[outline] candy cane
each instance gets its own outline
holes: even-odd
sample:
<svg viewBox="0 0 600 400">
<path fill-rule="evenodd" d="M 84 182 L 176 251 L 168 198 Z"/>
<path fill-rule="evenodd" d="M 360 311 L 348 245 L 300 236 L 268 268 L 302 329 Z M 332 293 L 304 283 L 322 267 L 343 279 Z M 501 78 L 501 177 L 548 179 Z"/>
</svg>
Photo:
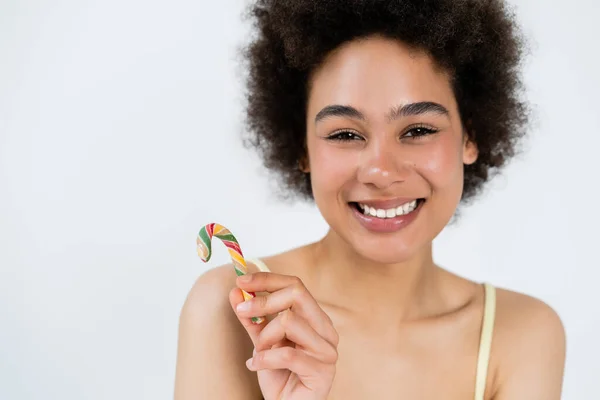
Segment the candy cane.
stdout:
<svg viewBox="0 0 600 400">
<path fill-rule="evenodd" d="M 247 274 L 247 266 L 238 242 L 234 235 L 226 228 L 220 224 L 210 223 L 203 227 L 199 232 L 196 240 L 197 246 L 197 252 L 202 261 L 207 262 L 210 260 L 212 253 L 211 241 L 213 236 L 219 238 L 224 244 L 228 250 L 234 266 L 236 274 L 240 276 Z M 244 301 L 249 300 L 256 296 L 255 293 L 242 290 Z M 259 324 L 265 320 L 261 317 L 253 317 L 252 322 Z"/>
</svg>

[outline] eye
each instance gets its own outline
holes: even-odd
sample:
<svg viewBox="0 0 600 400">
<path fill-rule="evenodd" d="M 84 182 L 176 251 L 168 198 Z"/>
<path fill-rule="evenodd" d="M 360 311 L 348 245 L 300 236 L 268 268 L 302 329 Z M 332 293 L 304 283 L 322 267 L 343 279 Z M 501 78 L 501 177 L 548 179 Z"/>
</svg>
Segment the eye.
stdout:
<svg viewBox="0 0 600 400">
<path fill-rule="evenodd" d="M 417 139 L 423 138 L 430 135 L 434 134 L 438 132 L 438 130 L 431 128 L 423 126 L 418 126 L 411 128 L 402 135 L 402 138 Z"/>
<path fill-rule="evenodd" d="M 347 141 L 362 140 L 363 138 L 359 135 L 357 133 L 350 131 L 345 130 L 341 131 L 338 131 L 333 133 L 327 137 L 327 140 L 338 141 Z"/>
</svg>

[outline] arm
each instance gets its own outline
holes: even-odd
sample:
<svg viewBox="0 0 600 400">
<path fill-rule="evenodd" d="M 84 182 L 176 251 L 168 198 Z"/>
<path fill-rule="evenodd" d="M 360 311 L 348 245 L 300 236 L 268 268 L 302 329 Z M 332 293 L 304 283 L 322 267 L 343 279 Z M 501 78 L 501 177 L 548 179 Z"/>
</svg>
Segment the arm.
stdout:
<svg viewBox="0 0 600 400">
<path fill-rule="evenodd" d="M 208 399 L 227 399 L 235 400 L 262 399 L 255 372 L 248 371 L 244 362 L 252 356 L 252 344 L 250 339 L 234 313 L 229 302 L 229 292 L 235 285 L 235 275 L 231 266 L 225 266 L 208 271 L 200 277 L 191 290 L 182 309 L 180 319 L 177 361 L 175 383 L 175 400 Z"/>
<path fill-rule="evenodd" d="M 507 329 L 507 340 L 501 356 L 503 367 L 498 372 L 498 390 L 492 400 L 560 400 L 561 395 L 566 349 L 564 328 L 560 319 L 556 312 L 539 300 L 524 296 L 512 304 L 510 313 L 513 321 Z"/>
</svg>

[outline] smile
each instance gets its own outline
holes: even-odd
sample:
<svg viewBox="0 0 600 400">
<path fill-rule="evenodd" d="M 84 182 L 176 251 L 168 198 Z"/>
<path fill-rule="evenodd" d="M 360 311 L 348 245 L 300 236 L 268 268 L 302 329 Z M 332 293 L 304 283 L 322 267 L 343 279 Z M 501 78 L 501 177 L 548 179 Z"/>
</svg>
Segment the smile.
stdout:
<svg viewBox="0 0 600 400">
<path fill-rule="evenodd" d="M 393 218 L 411 213 L 417 208 L 417 200 L 414 200 L 398 206 L 398 207 L 386 209 L 371 207 L 366 204 L 356 203 L 358 207 L 364 214 L 383 219 L 388 218 Z"/>
<path fill-rule="evenodd" d="M 415 199 L 409 200 L 407 199 L 398 204 L 383 202 L 350 202 L 349 204 L 354 216 L 363 227 L 372 232 L 377 233 L 391 233 L 399 230 L 410 224 L 416 217 L 423 204 L 425 203 L 425 199 Z"/>
</svg>

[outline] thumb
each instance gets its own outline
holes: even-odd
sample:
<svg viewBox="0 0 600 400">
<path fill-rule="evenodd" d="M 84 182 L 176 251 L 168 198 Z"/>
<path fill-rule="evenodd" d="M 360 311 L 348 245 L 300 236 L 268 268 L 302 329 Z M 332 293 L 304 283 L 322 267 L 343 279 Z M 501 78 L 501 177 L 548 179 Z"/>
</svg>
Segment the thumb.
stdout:
<svg viewBox="0 0 600 400">
<path fill-rule="evenodd" d="M 236 316 L 247 332 L 255 347 L 256 347 L 258 341 L 258 337 L 260 333 L 266 325 L 266 320 L 259 324 L 255 323 L 249 318 L 241 317 L 237 314 L 236 309 L 237 305 L 243 302 L 244 298 L 241 289 L 235 287 L 230 291 L 229 296 L 229 300 L 234 312 Z"/>
</svg>

